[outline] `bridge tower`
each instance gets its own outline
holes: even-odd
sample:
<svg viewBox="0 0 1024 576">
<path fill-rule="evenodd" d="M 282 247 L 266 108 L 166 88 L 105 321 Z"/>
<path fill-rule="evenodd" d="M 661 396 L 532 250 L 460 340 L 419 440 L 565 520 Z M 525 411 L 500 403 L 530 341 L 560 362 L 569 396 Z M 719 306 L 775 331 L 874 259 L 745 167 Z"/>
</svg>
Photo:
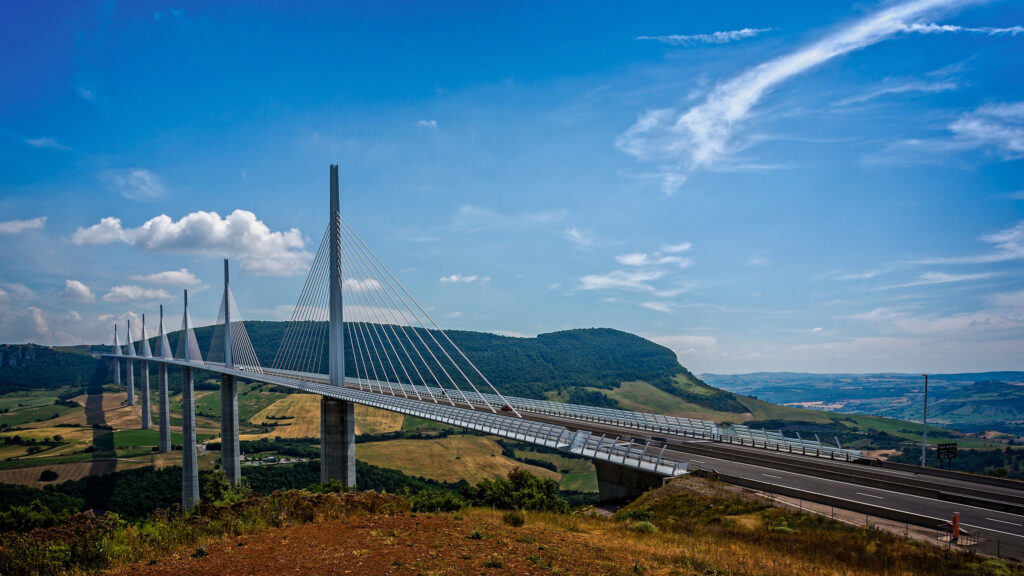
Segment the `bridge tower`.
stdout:
<svg viewBox="0 0 1024 576">
<path fill-rule="evenodd" d="M 188 510 L 197 505 L 200 499 L 198 473 L 193 372 L 191 366 L 182 366 L 182 442 L 183 450 L 182 473 L 182 510 Z M 189 337 L 192 329 L 188 309 L 187 288 L 184 292 L 184 310 L 183 329 L 179 337 L 185 339 L 184 348 L 184 362 L 193 362 Z"/>
<path fill-rule="evenodd" d="M 128 406 L 135 406 L 134 376 L 134 365 L 133 358 L 135 354 L 134 346 L 132 340 L 130 317 L 127 321 L 126 363 L 127 371 L 127 402 Z"/>
<path fill-rule="evenodd" d="M 241 479 L 237 387 L 237 383 L 234 375 L 221 374 L 221 463 L 228 479 L 232 484 L 236 484 Z M 229 286 L 229 260 L 224 258 L 224 363 L 226 368 L 234 368 L 232 353 L 231 300 Z"/>
<path fill-rule="evenodd" d="M 142 405 L 141 424 L 141 429 L 146 430 L 152 428 L 151 415 L 150 382 L 149 363 L 144 359 L 140 362 L 142 380 L 141 401 Z M 139 354 L 144 358 L 147 358 L 152 356 L 146 333 L 145 322 L 145 313 L 142 316 L 142 338 L 140 342 Z"/>
<path fill-rule="evenodd" d="M 114 381 L 115 387 L 119 388 L 121 383 L 120 368 L 120 358 L 114 358 Z M 119 357 L 122 353 L 119 341 L 116 322 L 114 325 L 114 354 Z"/>
<path fill-rule="evenodd" d="M 168 453 L 172 451 L 170 424 L 169 395 L 168 387 L 167 364 L 163 362 L 158 362 L 158 402 L 159 432 L 158 449 L 160 453 Z M 164 327 L 163 312 L 163 305 L 160 305 L 160 319 L 158 340 L 159 356 L 164 359 L 170 358 L 171 354 Z"/>
<path fill-rule="evenodd" d="M 352 403 L 333 398 L 321 397 L 321 481 L 340 480 L 346 487 L 354 487 L 356 483 L 354 416 L 354 407 Z M 329 318 L 329 382 L 332 386 L 345 387 L 345 367 L 342 292 L 342 270 L 340 236 L 340 199 L 338 165 L 330 165 L 330 220 L 329 227 L 330 243 Z"/>
</svg>

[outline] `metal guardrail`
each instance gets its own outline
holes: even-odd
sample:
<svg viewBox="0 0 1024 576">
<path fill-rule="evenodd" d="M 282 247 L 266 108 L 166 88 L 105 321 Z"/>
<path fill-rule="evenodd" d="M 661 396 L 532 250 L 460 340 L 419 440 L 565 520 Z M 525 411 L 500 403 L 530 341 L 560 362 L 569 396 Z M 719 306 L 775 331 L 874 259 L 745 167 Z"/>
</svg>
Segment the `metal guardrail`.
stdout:
<svg viewBox="0 0 1024 576">
<path fill-rule="evenodd" d="M 443 404 L 423 401 L 350 387 L 342 388 L 332 386 L 322 380 L 324 376 L 306 373 L 291 373 L 287 376 L 276 370 L 258 374 L 213 363 L 199 364 L 178 359 L 152 358 L 147 361 L 206 370 L 281 386 L 452 425 L 509 439 L 529 443 L 623 466 L 647 471 L 666 476 L 675 476 L 687 473 L 688 463 L 662 457 L 664 446 L 655 457 L 647 441 L 598 438 L 585 431 L 572 432 L 564 426 Z M 108 354 L 103 357 L 124 359 L 128 356 Z"/>
</svg>

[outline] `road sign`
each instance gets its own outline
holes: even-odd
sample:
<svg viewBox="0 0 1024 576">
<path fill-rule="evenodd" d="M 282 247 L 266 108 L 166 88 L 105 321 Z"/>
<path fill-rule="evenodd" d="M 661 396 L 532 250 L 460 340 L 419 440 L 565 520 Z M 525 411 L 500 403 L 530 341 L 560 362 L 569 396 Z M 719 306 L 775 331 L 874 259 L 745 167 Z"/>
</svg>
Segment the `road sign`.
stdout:
<svg viewBox="0 0 1024 576">
<path fill-rule="evenodd" d="M 942 443 L 937 445 L 937 455 L 940 460 L 945 459 L 951 459 L 956 457 L 957 453 L 957 443 Z"/>
</svg>

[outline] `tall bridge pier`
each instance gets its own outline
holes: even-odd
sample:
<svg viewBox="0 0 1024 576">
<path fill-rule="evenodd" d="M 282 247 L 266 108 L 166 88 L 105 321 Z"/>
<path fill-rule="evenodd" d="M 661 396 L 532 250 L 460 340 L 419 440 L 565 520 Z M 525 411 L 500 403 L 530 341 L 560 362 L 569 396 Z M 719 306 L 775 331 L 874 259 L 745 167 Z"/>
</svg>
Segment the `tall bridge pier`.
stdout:
<svg viewBox="0 0 1024 576">
<path fill-rule="evenodd" d="M 114 344 L 115 356 L 113 364 L 114 364 L 114 383 L 117 388 L 119 388 L 121 383 L 120 366 L 120 358 L 115 357 L 122 355 L 122 350 L 119 341 L 117 329 L 117 325 L 115 322 L 114 329 Z"/>
<path fill-rule="evenodd" d="M 221 464 L 229 481 L 234 485 L 241 479 L 237 385 L 234 375 L 222 374 L 221 379 Z M 224 363 L 226 368 L 233 368 L 231 317 L 231 300 L 229 286 L 229 260 L 224 259 Z"/>
<path fill-rule="evenodd" d="M 152 429 L 150 389 L 150 379 L 149 364 L 146 360 L 142 360 L 140 364 L 142 379 L 141 401 L 142 405 L 141 428 L 142 430 Z M 141 352 L 144 359 L 152 355 L 146 334 L 145 323 L 145 316 L 143 313 L 142 318 L 142 329 Z"/>
<path fill-rule="evenodd" d="M 167 367 L 166 363 L 160 362 L 158 366 L 158 404 L 159 426 L 158 449 L 159 453 L 167 453 L 172 450 L 170 424 Z M 163 317 L 163 305 L 160 305 L 160 318 L 158 342 L 160 358 L 170 358 L 171 354 L 165 331 Z"/>
<path fill-rule="evenodd" d="M 190 366 L 182 366 L 182 436 L 183 455 L 182 466 L 182 509 L 188 510 L 197 505 L 200 499 L 199 487 L 197 453 L 194 392 L 193 372 Z M 179 337 L 185 339 L 184 346 L 184 358 L 185 362 L 192 362 L 190 337 L 192 329 L 188 309 L 187 288 L 184 292 L 184 329 Z"/>
<path fill-rule="evenodd" d="M 126 357 L 127 379 L 127 402 L 128 406 L 135 406 L 134 378 L 134 364 L 133 359 L 135 355 L 134 345 L 132 341 L 131 324 L 130 319 L 127 320 L 127 341 L 126 345 L 127 351 Z"/>
<path fill-rule="evenodd" d="M 356 482 L 354 415 L 354 405 L 346 401 L 324 397 L 321 401 L 321 481 L 340 480 L 346 487 L 354 487 Z M 330 246 L 329 315 L 329 382 L 331 386 L 344 388 L 345 368 L 342 293 L 342 287 L 339 174 L 337 165 L 330 165 L 330 219 L 329 230 Z"/>
</svg>

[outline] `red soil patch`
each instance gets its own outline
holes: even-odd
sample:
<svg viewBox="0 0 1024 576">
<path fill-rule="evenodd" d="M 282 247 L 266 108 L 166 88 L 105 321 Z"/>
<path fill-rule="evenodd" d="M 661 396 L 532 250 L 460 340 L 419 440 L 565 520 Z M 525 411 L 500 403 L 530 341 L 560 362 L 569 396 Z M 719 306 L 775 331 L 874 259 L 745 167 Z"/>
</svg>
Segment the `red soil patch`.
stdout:
<svg viewBox="0 0 1024 576">
<path fill-rule="evenodd" d="M 604 549 L 590 544 L 582 536 L 540 526 L 508 527 L 490 518 L 460 518 L 447 515 L 356 516 L 327 522 L 272 529 L 256 534 L 216 540 L 207 544 L 205 557 L 176 557 L 159 560 L 153 565 L 137 564 L 122 567 L 110 573 L 118 575 L 174 575 L 187 574 L 195 576 L 267 575 L 378 574 L 551 574 L 554 568 L 561 574 L 587 575 L 619 573 Z M 475 529 L 484 534 L 482 539 L 467 538 Z"/>
</svg>

